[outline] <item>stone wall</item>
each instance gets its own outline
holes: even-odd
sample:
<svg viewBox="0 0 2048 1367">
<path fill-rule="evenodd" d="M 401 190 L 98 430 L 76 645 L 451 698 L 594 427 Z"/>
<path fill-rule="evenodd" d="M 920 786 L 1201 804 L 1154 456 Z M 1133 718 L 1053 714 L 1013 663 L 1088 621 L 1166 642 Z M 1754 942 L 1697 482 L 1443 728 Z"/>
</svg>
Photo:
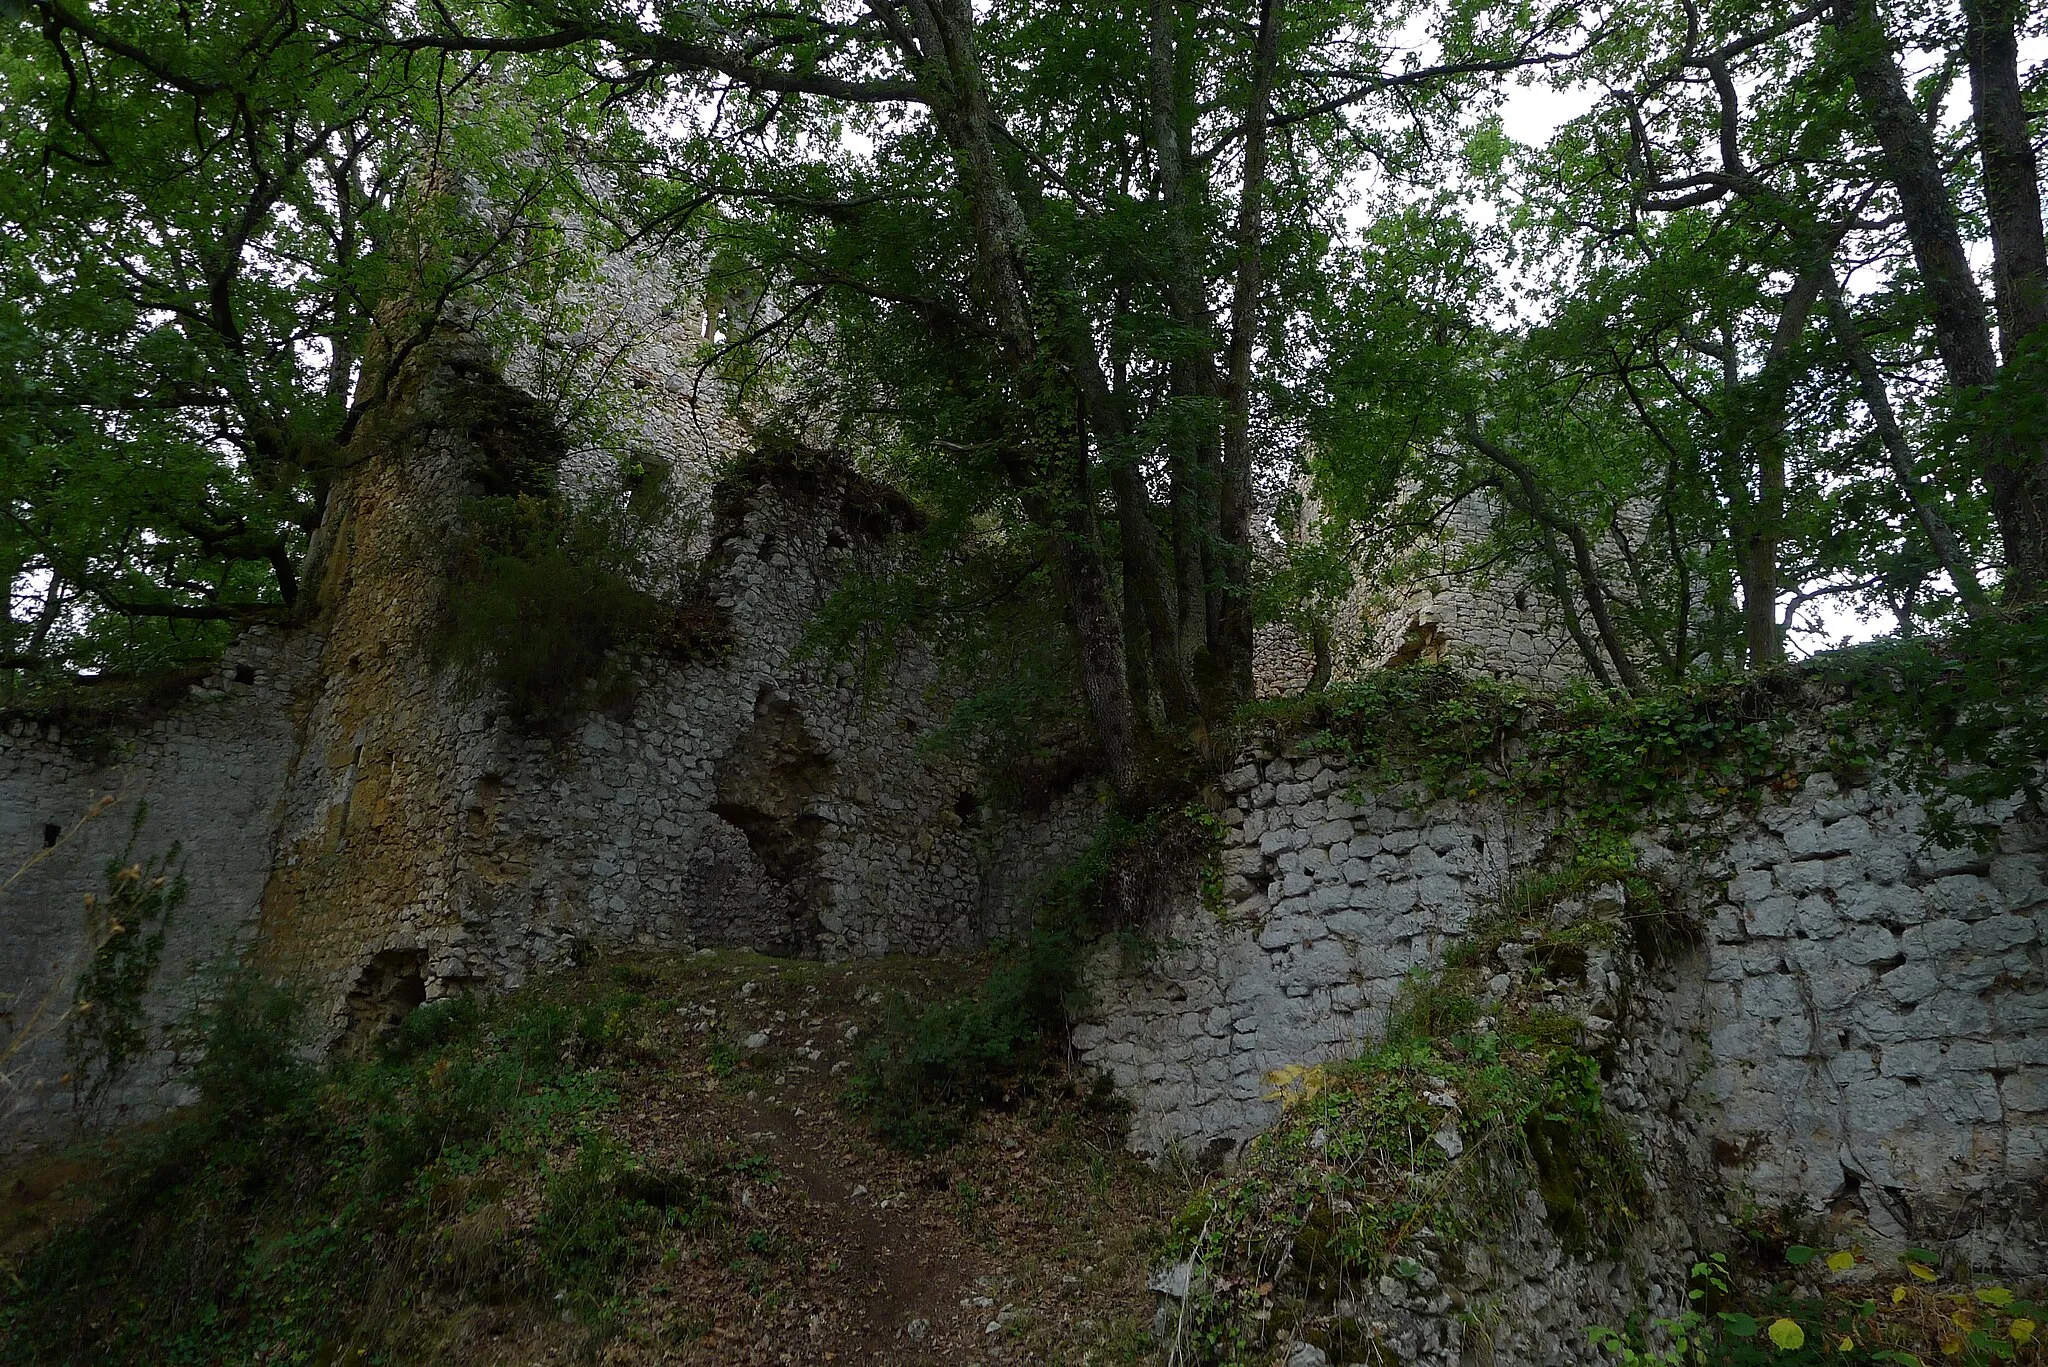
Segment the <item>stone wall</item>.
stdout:
<svg viewBox="0 0 2048 1367">
<path fill-rule="evenodd" d="M 728 945 L 832 957 L 969 950 L 1019 927 L 1036 881 L 1093 831 L 1098 799 L 1085 783 L 1036 813 L 993 809 L 970 762 L 927 745 L 949 702 L 932 655 L 912 641 L 877 682 L 805 649 L 806 625 L 849 570 L 879 566 L 912 509 L 829 457 L 758 459 L 718 488 L 697 629 L 672 652 L 637 660 L 625 695 L 553 725 L 521 725 L 436 644 L 466 501 L 492 469 L 560 454 L 543 407 L 499 379 L 481 350 L 453 342 L 408 372 L 408 392 L 363 436 L 365 457 L 334 492 L 317 557 L 321 615 L 301 631 L 245 636 L 216 677 L 158 721 L 114 742 L 123 759 L 109 768 L 66 751 L 64 738 L 17 727 L 0 752 L 0 856 L 31 857 L 46 832 L 112 791 L 123 803 L 25 874 L 0 904 L 0 987 L 20 1017 L 46 996 L 63 1012 L 83 944 L 82 895 L 99 887 L 137 797 L 151 801 L 138 853 L 182 843 L 191 888 L 151 1010 L 160 1026 L 189 1012 L 200 981 L 184 964 L 227 965 L 246 952 L 266 974 L 302 986 L 322 1045 L 350 1047 L 423 1001 L 470 988 L 502 989 L 591 949 Z M 71 1120 L 134 1118 L 178 1101 L 177 1058 L 168 1038 L 95 1117 L 72 1117 L 53 1035 L 15 1056 L 2 1144 L 52 1138 Z"/>
<path fill-rule="evenodd" d="M 159 860 L 178 847 L 174 868 L 188 880 L 189 897 L 170 917 L 150 1012 L 156 1032 L 187 1013 L 208 986 L 250 944 L 273 859 L 272 839 L 294 745 L 293 707 L 317 661 L 317 640 L 259 628 L 242 636 L 214 672 L 162 716 L 130 724 L 98 720 L 46 725 L 17 717 L 0 736 L 0 858 L 11 880 L 0 896 L 0 1050 L 0 1139 L 61 1135 L 72 1115 L 74 1095 L 65 1080 L 64 1019 L 87 951 L 84 895 L 104 896 L 110 865 Z M 118 1121 L 154 1108 L 172 1088 L 177 1050 L 166 1046 L 145 1059 L 108 1095 L 101 1120 Z"/>
<path fill-rule="evenodd" d="M 1591 1013 L 1618 1034 L 1610 1100 L 1643 1140 L 1667 1193 L 1709 1192 L 1716 1198 L 1669 1252 L 1712 1245 L 1713 1227 L 1747 1204 L 1832 1220 L 1872 1243 L 1946 1242 L 1980 1270 L 2048 1270 L 2041 1183 L 2048 1179 L 2048 830 L 2014 818 L 1991 854 L 1924 847 L 1917 806 L 1877 786 L 1841 790 L 1825 772 L 1808 772 L 1795 791 L 1640 838 L 1641 866 L 1704 926 L 1699 944 L 1658 965 L 1594 961 L 1586 973 Z M 1361 792 L 1355 776 L 1302 753 L 1248 753 L 1228 780 L 1227 911 L 1219 918 L 1190 899 L 1156 935 L 1155 958 L 1126 963 L 1107 945 L 1091 970 L 1093 1008 L 1074 1038 L 1082 1059 L 1107 1069 L 1136 1104 L 1131 1143 L 1153 1153 L 1176 1147 L 1220 1160 L 1277 1114 L 1262 1079 L 1274 1067 L 1344 1056 L 1377 1036 L 1407 973 L 1430 966 L 1540 858 L 1548 826 L 1542 818 L 1487 804 L 1424 803 L 1413 791 Z"/>
</svg>

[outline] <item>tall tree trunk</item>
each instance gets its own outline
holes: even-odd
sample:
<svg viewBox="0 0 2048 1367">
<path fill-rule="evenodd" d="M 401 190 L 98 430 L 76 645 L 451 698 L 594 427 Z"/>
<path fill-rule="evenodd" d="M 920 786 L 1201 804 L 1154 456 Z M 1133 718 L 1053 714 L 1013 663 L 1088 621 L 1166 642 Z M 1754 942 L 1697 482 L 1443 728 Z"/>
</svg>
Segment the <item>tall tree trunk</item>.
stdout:
<svg viewBox="0 0 2048 1367">
<path fill-rule="evenodd" d="M 2016 33 L 2023 7 L 2019 0 L 1965 0 L 1965 43 L 1972 90 L 1972 108 L 1993 250 L 1994 293 L 2002 366 L 1990 417 L 2011 441 L 2012 481 L 2000 520 L 2013 519 L 2025 554 L 2017 559 L 2008 545 L 2008 596 L 2031 602 L 2048 592 L 2048 427 L 2038 415 L 2039 395 L 2048 385 L 2048 239 L 2044 239 L 2039 173 L 2020 81 Z"/>
<path fill-rule="evenodd" d="M 1237 261 L 1230 316 L 1219 540 L 1221 578 L 1216 640 L 1211 642 L 1223 686 L 1230 696 L 1247 699 L 1252 694 L 1253 619 L 1251 602 L 1250 525 L 1252 509 L 1250 422 L 1253 353 L 1262 280 L 1262 226 L 1268 155 L 1270 106 L 1278 53 L 1281 0 L 1260 0 L 1251 87 L 1245 117 L 1245 149 L 1234 245 Z"/>
<path fill-rule="evenodd" d="M 2048 322 L 2048 245 L 2044 237 L 2038 166 L 2031 139 L 2019 75 L 2016 26 L 2022 7 L 2016 0 L 1965 0 L 1966 51 L 1971 80 L 1973 115 L 1994 252 L 1995 297 L 2003 364 L 2013 366 Z"/>
<path fill-rule="evenodd" d="M 1936 348 L 1956 397 L 1967 407 L 1983 403 L 2000 377 L 1983 298 L 1971 270 L 1931 129 L 1911 101 L 1873 0 L 1839 0 L 1836 18 L 1854 90 L 1884 154 L 1886 173 L 1900 196 L 1902 215 L 1931 315 Z M 2008 601 L 2031 601 L 2048 588 L 2048 466 L 2039 442 L 2019 442 L 1999 413 L 1979 410 L 1968 427 L 1977 465 L 1988 488 L 2005 555 L 2005 596 Z M 1973 87 L 1985 86 L 1982 103 L 1995 124 L 2005 118 L 1997 40 L 1982 22 L 1973 25 L 1973 55 L 1985 57 L 1985 78 L 1973 67 Z M 2010 180 L 2011 165 L 2003 133 L 1995 131 L 1985 149 L 1999 164 L 2006 210 L 2017 213 L 2021 196 Z M 2038 187 L 2034 188 L 2035 231 L 2038 235 Z M 1974 34 L 1985 36 L 1980 50 Z"/>
<path fill-rule="evenodd" d="M 1179 395 L 1214 404 L 1220 400 L 1223 379 L 1216 363 L 1215 322 L 1208 302 L 1204 266 L 1194 243 L 1185 162 L 1187 131 L 1183 111 L 1178 13 L 1185 0 L 1154 0 L 1149 35 L 1149 91 L 1151 132 L 1167 246 L 1166 294 L 1169 312 L 1190 338 L 1187 354 L 1174 364 L 1174 391 Z M 1221 445 L 1212 427 L 1204 422 L 1187 433 L 1174 433 L 1169 473 L 1178 636 L 1184 665 L 1192 678 L 1202 671 L 1197 658 L 1208 650 L 1212 612 L 1208 567 L 1220 529 Z"/>
<path fill-rule="evenodd" d="M 1047 376 L 1030 303 L 1025 267 L 1030 239 L 1029 224 L 995 151 L 994 121 L 975 39 L 972 0 L 904 0 L 910 30 L 899 39 L 951 153 L 973 224 L 980 289 L 1022 393 L 1028 400 L 1045 391 Z M 1034 519 L 1051 532 L 1054 576 L 1076 644 L 1082 688 L 1113 785 L 1120 795 L 1135 792 L 1137 718 L 1129 684 L 1123 622 L 1097 526 L 1087 441 L 1055 462 L 1062 471 L 1050 500 L 1034 496 L 1028 472 L 1019 481 Z"/>
</svg>

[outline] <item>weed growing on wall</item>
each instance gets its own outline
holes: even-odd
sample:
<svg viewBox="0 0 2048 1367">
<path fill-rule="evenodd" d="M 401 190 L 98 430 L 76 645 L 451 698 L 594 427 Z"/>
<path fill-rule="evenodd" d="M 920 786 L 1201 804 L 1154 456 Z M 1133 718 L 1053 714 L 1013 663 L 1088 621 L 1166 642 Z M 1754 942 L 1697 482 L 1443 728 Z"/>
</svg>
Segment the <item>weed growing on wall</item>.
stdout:
<svg viewBox="0 0 2048 1367">
<path fill-rule="evenodd" d="M 1886 641 L 1824 657 L 1813 666 L 1816 674 L 1843 689 L 1850 703 L 1835 718 L 1830 758 L 1854 774 L 1883 764 L 1884 776 L 1926 804 L 1926 834 L 1943 845 L 1989 847 L 2005 812 L 2017 804 L 2038 815 L 2043 809 L 2044 763 L 2048 763 L 2048 614 L 1986 617 L 1946 637 Z"/>
<path fill-rule="evenodd" d="M 1540 994 L 1486 1004 L 1472 992 L 1477 959 L 1407 983 L 1381 1045 L 1352 1060 L 1277 1070 L 1268 1080 L 1285 1110 L 1274 1126 L 1253 1140 L 1237 1168 L 1199 1193 L 1176 1221 L 1171 1254 L 1190 1270 L 1190 1293 L 1176 1329 L 1176 1352 L 1186 1361 L 1221 1364 L 1264 1363 L 1276 1330 L 1356 1348 L 1371 1336 L 1365 1327 L 1330 1314 L 1338 1303 L 1357 1300 L 1381 1275 L 1424 1282 L 1450 1249 L 1502 1234 L 1502 1216 L 1531 1184 L 1540 1190 L 1554 1233 L 1571 1252 L 1611 1251 L 1627 1237 L 1647 1198 L 1634 1142 L 1603 1105 L 1599 1064 L 1578 1018 L 1532 1005 Z"/>
<path fill-rule="evenodd" d="M 657 651 L 683 657 L 723 647 L 723 619 L 693 578 L 683 571 L 655 574 L 645 540 L 649 524 L 625 508 L 580 504 L 559 495 L 521 494 L 474 499 L 468 506 L 468 532 L 459 554 L 440 643 L 441 653 L 474 681 L 495 687 L 517 720 L 539 726 L 589 708 L 615 705 L 629 697 L 634 656 Z"/>
<path fill-rule="evenodd" d="M 129 849 L 106 866 L 104 892 L 84 895 L 85 942 L 93 948 L 74 985 L 70 1010 L 65 1020 L 65 1058 L 74 1099 L 81 1106 L 96 1106 L 150 1048 L 145 999 L 158 970 L 171 917 L 188 895 L 179 844 L 151 860 L 130 860 L 135 837 L 146 817 L 147 805 L 138 804 Z"/>
</svg>

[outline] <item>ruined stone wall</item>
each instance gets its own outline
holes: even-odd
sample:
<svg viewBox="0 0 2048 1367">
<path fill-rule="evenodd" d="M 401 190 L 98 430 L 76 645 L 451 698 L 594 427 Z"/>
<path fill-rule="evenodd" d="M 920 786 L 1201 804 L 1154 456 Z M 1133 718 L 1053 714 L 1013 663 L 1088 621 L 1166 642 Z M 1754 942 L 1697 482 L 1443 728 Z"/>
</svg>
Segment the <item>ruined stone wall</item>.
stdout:
<svg viewBox="0 0 2048 1367">
<path fill-rule="evenodd" d="M 0 737 L 0 864 L 11 881 L 0 897 L 0 1121 L 0 1149 L 26 1138 L 61 1138 L 75 1119 L 112 1123 L 152 1111 L 176 1096 L 177 1049 L 163 1034 L 250 945 L 274 856 L 272 840 L 294 745 L 294 707 L 317 662 L 317 639 L 259 628 L 241 637 L 213 673 L 163 716 L 137 724 L 43 725 L 17 718 Z M 188 882 L 190 896 L 170 916 L 149 1014 L 162 1048 L 143 1059 L 108 1092 L 95 1115 L 75 1117 L 64 1042 L 73 985 L 89 951 L 83 897 L 106 895 L 109 865 L 162 860 L 176 846 L 171 868 Z"/>
<path fill-rule="evenodd" d="M 1714 1244 L 1714 1228 L 1744 1206 L 1815 1215 L 1870 1243 L 1947 1243 L 1977 1269 L 2040 1273 L 2048 1264 L 2041 1195 L 2048 1155 L 2048 831 L 2014 818 L 1991 854 L 1924 847 L 1917 806 L 1875 785 L 1842 790 L 1826 772 L 1808 772 L 1795 792 L 1771 795 L 1759 810 L 1731 809 L 1686 830 L 1650 830 L 1640 838 L 1641 865 L 1705 926 L 1699 944 L 1658 965 L 1595 956 L 1579 985 L 1591 1028 L 1612 1030 L 1618 1067 L 1607 1093 L 1649 1152 L 1667 1216 L 1701 1192 L 1712 1199 L 1663 1239 L 1667 1259 Z M 1111 944 L 1092 967 L 1092 1014 L 1074 1035 L 1082 1059 L 1106 1068 L 1135 1103 L 1132 1144 L 1153 1153 L 1176 1147 L 1221 1159 L 1278 1113 L 1263 1081 L 1271 1068 L 1345 1056 L 1379 1035 L 1406 973 L 1433 966 L 1539 857 L 1546 820 L 1484 803 L 1425 803 L 1412 790 L 1374 794 L 1312 754 L 1248 753 L 1228 780 L 1227 912 L 1219 918 L 1190 899 L 1156 935 L 1155 958 L 1125 963 Z M 1500 1361 L 1572 1361 L 1568 1344 L 1561 1357 L 1528 1351 Z M 1583 1327 L 1587 1307 L 1566 1304 L 1558 1314 Z M 1571 1274 L 1601 1280 L 1622 1273 L 1587 1267 Z M 1509 945 L 1505 973 L 1521 972 Z M 1594 895 L 1622 900 L 1620 884 Z"/>
<path fill-rule="evenodd" d="M 435 658 L 419 631 L 436 619 L 443 569 L 428 544 L 456 516 L 481 436 L 431 388 L 419 401 L 429 445 L 365 469 L 335 557 L 335 608 L 320 699 L 313 706 L 286 810 L 279 872 L 266 899 L 261 948 L 267 964 L 315 983 L 334 1032 L 371 1029 L 392 1010 L 393 989 L 428 999 L 474 985 L 507 985 L 589 947 L 734 945 L 835 956 L 964 949 L 981 943 L 1024 893 L 991 877 L 987 851 L 997 834 L 969 765 L 925 747 L 948 701 L 932 658 L 913 642 L 876 685 L 803 649 L 808 622 L 849 570 L 873 564 L 909 509 L 840 465 L 808 458 L 764 462 L 721 490 L 707 575 L 720 626 L 692 658 L 639 661 L 629 702 L 549 732 L 527 730 Z"/>
<path fill-rule="evenodd" d="M 879 567 L 910 508 L 838 462 L 809 454 L 761 460 L 719 488 L 698 633 L 681 652 L 637 659 L 625 695 L 547 726 L 516 723 L 496 696 L 446 659 L 438 638 L 467 502 L 493 471 L 560 451 L 544 408 L 500 380 L 481 350 L 451 343 L 408 373 L 407 392 L 364 437 L 365 458 L 335 490 L 316 559 L 322 613 L 308 629 L 245 636 L 209 685 L 118 746 L 123 758 L 110 768 L 23 727 L 0 750 L 0 855 L 32 856 L 48 824 L 67 822 L 105 791 L 123 801 L 0 898 L 0 974 L 19 1014 L 44 995 L 67 1008 L 83 933 L 80 898 L 94 889 L 138 796 L 152 802 L 138 853 L 182 843 L 193 895 L 179 916 L 151 1012 L 159 1026 L 189 1014 L 205 968 L 249 955 L 266 974 L 304 989 L 322 1045 L 351 1047 L 423 1001 L 465 989 L 501 989 L 590 950 L 728 945 L 831 957 L 968 950 L 1023 927 L 1036 883 L 1093 832 L 1099 801 L 1090 785 L 1059 794 L 1039 813 L 995 810 L 971 762 L 929 747 L 951 697 L 930 653 L 912 641 L 876 682 L 804 648 L 812 615 L 852 569 Z M 54 1137 L 71 1118 L 54 1043 L 8 1060 L 18 1086 L 0 1128 L 0 1147 Z M 178 1101 L 176 1049 L 159 1028 L 158 1048 L 95 1119 L 136 1118 Z"/>
<path fill-rule="evenodd" d="M 1449 662 L 1474 675 L 1553 689 L 1587 677 L 1584 662 L 1547 591 L 1514 566 L 1476 564 L 1498 508 L 1488 493 L 1482 490 L 1464 499 L 1391 569 L 1364 572 L 1335 611 L 1330 626 L 1333 683 L 1353 681 L 1369 670 L 1415 662 Z M 1288 696 L 1302 692 L 1314 668 L 1312 651 L 1291 627 L 1275 622 L 1259 629 L 1254 671 L 1258 697 Z M 1318 516 L 1313 499 L 1306 499 L 1308 525 Z"/>
</svg>

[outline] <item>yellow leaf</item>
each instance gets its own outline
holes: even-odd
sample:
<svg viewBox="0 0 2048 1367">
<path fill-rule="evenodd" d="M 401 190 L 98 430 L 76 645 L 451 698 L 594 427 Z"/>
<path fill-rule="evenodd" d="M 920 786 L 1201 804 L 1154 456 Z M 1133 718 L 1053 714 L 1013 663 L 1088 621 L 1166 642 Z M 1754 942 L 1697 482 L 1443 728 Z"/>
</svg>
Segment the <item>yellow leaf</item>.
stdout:
<svg viewBox="0 0 2048 1367">
<path fill-rule="evenodd" d="M 1903 1285 L 1899 1285 L 1894 1288 L 1891 1298 L 1893 1304 L 1897 1305 L 1903 1302 L 1906 1298 L 1908 1294 L 1908 1288 Z"/>
<path fill-rule="evenodd" d="M 1779 1318 L 1769 1326 L 1768 1335 L 1772 1342 L 1782 1351 L 1791 1351 L 1802 1347 L 1806 1341 L 1803 1329 L 1795 1322 L 1788 1318 Z"/>
<path fill-rule="evenodd" d="M 1917 1262 L 1908 1262 L 1906 1266 L 1911 1275 L 1924 1282 L 1932 1282 L 1938 1279 L 1939 1274 L 1935 1270 Z"/>
<path fill-rule="evenodd" d="M 1963 1340 L 1959 1337 L 1949 1337 L 1941 1340 L 1941 1348 L 1944 1354 L 1952 1356 L 1960 1355 L 1963 1348 Z"/>
<path fill-rule="evenodd" d="M 1841 1338 L 1837 1346 L 1837 1351 L 1847 1353 L 1853 1350 L 1855 1346 L 1854 1340 L 1846 1336 Z"/>
<path fill-rule="evenodd" d="M 1843 1272 L 1852 1269 L 1857 1261 L 1853 1252 L 1844 1250 L 1830 1254 L 1827 1259 L 1827 1265 L 1830 1271 L 1837 1272 Z"/>
<path fill-rule="evenodd" d="M 2034 1334 L 2037 1327 L 2033 1320 L 2025 1318 L 2015 1318 L 2008 1328 L 2008 1332 L 2015 1342 L 2023 1345 L 2030 1341 Z"/>
</svg>

